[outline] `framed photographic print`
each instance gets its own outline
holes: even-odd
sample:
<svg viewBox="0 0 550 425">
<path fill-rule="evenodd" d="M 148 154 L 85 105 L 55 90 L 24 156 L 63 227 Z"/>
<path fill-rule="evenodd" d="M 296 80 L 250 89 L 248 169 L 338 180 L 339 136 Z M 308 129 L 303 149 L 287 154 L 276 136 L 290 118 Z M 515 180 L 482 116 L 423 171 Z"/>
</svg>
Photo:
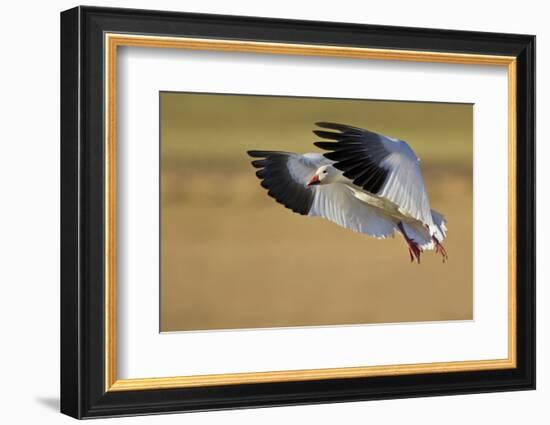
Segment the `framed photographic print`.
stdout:
<svg viewBox="0 0 550 425">
<path fill-rule="evenodd" d="M 62 195 L 61 368 L 61 412 L 79 418 L 535 389 L 535 267 L 534 36 L 121 9 L 78 7 L 61 13 L 61 191 Z"/>
</svg>

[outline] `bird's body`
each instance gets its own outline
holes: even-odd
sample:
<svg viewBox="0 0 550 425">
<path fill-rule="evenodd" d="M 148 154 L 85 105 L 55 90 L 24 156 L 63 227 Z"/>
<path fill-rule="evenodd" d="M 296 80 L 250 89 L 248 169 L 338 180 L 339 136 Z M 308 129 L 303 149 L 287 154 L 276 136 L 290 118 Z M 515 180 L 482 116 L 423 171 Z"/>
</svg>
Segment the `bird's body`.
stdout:
<svg viewBox="0 0 550 425">
<path fill-rule="evenodd" d="M 396 231 L 402 233 L 408 245 L 411 258 L 420 261 L 420 253 L 425 250 L 436 249 L 446 261 L 447 255 L 441 244 L 446 235 L 445 220 L 442 215 L 430 209 L 428 198 L 420 171 L 419 160 L 406 142 L 354 127 L 331 123 L 317 123 L 320 127 L 336 131 L 315 130 L 315 135 L 332 141 L 318 141 L 315 145 L 330 152 L 300 154 L 276 151 L 248 151 L 249 155 L 256 159 L 251 163 L 258 169 L 257 176 L 262 180 L 261 184 L 275 200 L 297 213 L 310 216 L 319 216 L 351 230 L 378 238 L 386 238 L 394 235 Z"/>
</svg>

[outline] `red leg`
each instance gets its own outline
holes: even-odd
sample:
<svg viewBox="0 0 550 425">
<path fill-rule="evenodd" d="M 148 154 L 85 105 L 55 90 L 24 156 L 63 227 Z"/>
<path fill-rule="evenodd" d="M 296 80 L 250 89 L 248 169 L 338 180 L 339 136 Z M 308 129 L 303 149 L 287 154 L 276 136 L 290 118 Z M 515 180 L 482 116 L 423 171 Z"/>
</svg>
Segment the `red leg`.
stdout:
<svg viewBox="0 0 550 425">
<path fill-rule="evenodd" d="M 415 241 L 408 237 L 401 222 L 399 222 L 398 227 L 407 242 L 411 261 L 412 262 L 416 259 L 418 264 L 420 264 L 420 256 L 422 252 L 422 250 L 419 246 Z"/>
<path fill-rule="evenodd" d="M 444 247 L 443 246 L 435 236 L 432 236 L 432 239 L 435 245 L 435 249 L 436 253 L 438 253 L 442 255 L 442 261 L 445 262 L 448 260 L 448 255 Z"/>
</svg>

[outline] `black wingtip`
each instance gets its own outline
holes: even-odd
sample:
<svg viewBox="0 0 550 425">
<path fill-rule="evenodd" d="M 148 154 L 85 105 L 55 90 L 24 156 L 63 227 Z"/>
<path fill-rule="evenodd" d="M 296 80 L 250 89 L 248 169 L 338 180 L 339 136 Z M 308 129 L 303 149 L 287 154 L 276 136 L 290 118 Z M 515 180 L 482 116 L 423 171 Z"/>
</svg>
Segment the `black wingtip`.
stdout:
<svg viewBox="0 0 550 425">
<path fill-rule="evenodd" d="M 252 166 L 256 168 L 263 168 L 266 164 L 266 160 L 264 159 L 259 159 L 251 161 Z"/>
<path fill-rule="evenodd" d="M 331 151 L 335 149 L 338 145 L 336 142 L 324 142 L 318 141 L 320 142 L 314 142 L 313 144 L 317 147 L 324 150 L 329 150 Z"/>
<path fill-rule="evenodd" d="M 320 130 L 313 130 L 313 133 L 317 136 L 321 138 L 323 138 L 331 140 L 340 140 L 342 137 L 342 133 L 338 132 L 332 132 Z"/>
<path fill-rule="evenodd" d="M 254 150 L 248 150 L 247 153 L 250 157 L 257 158 L 265 158 L 266 156 L 266 152 L 262 151 Z"/>
<path fill-rule="evenodd" d="M 248 150 L 247 153 L 250 157 L 257 158 L 262 158 L 281 157 L 285 157 L 291 155 L 291 153 L 282 151 L 274 151 L 252 150 Z"/>
<path fill-rule="evenodd" d="M 332 122 L 319 121 L 321 122 L 316 122 L 315 125 L 322 128 L 325 128 L 337 130 L 341 129 L 343 127 L 348 127 L 345 125 Z"/>
</svg>

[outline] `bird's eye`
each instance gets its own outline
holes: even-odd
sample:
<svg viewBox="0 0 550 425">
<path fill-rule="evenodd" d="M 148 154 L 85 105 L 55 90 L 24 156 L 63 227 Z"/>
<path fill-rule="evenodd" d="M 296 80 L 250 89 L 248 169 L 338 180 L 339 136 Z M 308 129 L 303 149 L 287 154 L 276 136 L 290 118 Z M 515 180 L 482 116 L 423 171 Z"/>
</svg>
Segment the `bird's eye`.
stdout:
<svg viewBox="0 0 550 425">
<path fill-rule="evenodd" d="M 328 174 L 328 171 L 326 170 L 323 171 L 324 174 Z"/>
</svg>

